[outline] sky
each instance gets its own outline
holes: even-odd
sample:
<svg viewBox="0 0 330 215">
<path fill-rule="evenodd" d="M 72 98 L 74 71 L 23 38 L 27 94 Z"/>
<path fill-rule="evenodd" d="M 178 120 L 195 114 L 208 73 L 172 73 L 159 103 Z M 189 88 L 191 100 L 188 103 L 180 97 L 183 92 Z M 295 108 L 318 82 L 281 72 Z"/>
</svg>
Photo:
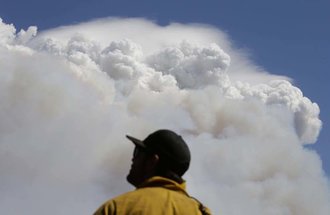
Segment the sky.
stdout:
<svg viewBox="0 0 330 215">
<path fill-rule="evenodd" d="M 15 214 L 11 206 L 14 202 L 29 198 L 40 200 L 51 194 L 54 200 L 68 190 L 72 192 L 60 201 L 66 210 L 75 197 L 86 204 L 84 209 L 91 210 L 107 197 L 119 193 L 128 188 L 120 179 L 127 170 L 123 158 L 128 156 L 129 146 L 107 146 L 106 142 L 112 140 L 123 142 L 122 138 L 127 131 L 142 137 L 155 127 L 168 126 L 185 133 L 192 146 L 198 162 L 187 177 L 191 182 L 190 188 L 194 194 L 207 202 L 215 212 L 221 211 L 225 214 L 238 214 L 243 211 L 249 214 L 302 214 L 304 208 L 304 214 L 328 214 L 329 191 L 327 192 L 330 171 L 329 142 L 329 109 L 327 75 L 330 59 L 329 1 L 283 1 L 269 2 L 253 0 L 248 2 L 236 1 L 168 1 L 164 2 L 146 1 L 97 1 L 92 4 L 88 1 L 59 1 L 55 2 L 35 1 L 1 1 L 0 16 L 8 34 L 1 42 L 8 45 L 2 54 L 2 71 L 12 71 L 11 75 L 2 75 L 2 99 L 8 105 L 2 105 L 2 158 L 1 165 L 3 182 L 0 189 L 8 195 L 2 201 L 8 213 Z M 211 180 L 203 191 L 196 188 L 209 179 L 199 176 L 208 175 L 218 180 Z M 305 196 L 312 192 L 320 193 L 318 203 Z M 44 208 L 34 207 L 29 210 L 30 214 L 47 209 L 48 204 L 43 202 Z M 75 174 L 71 174 L 77 162 L 85 166 Z M 206 167 L 215 163 L 219 166 L 219 171 L 212 172 Z M 234 202 L 248 202 L 235 211 Z M 197 142 L 208 142 L 207 148 L 200 146 Z M 219 199 L 223 202 L 219 210 L 216 206 Z M 53 214 L 68 214 L 60 209 Z M 107 158 L 105 151 L 111 154 L 114 160 Z M 17 29 L 15 33 L 8 24 L 12 24 Z M 219 96 L 214 86 L 218 86 L 221 92 Z M 103 193 L 98 189 L 102 188 L 111 192 Z M 199 71 L 211 71 L 210 76 Z M 14 82 L 5 82 L 14 76 Z M 269 83 L 277 78 L 283 81 Z M 96 198 L 83 198 L 85 194 Z M 72 213 L 81 212 L 74 207 Z M 86 116 L 85 112 L 98 113 Z M 25 161 L 27 165 L 21 165 L 19 161 Z M 302 205 L 309 206 L 310 212 L 306 209 Z M 25 140 L 25 146 L 18 145 Z M 24 29 L 24 33 L 19 34 L 20 29 Z M 64 72 L 56 72 L 59 67 Z M 95 147 L 90 149 L 91 141 Z M 118 156 L 113 150 L 119 150 Z M 22 191 L 14 190 L 18 186 Z M 76 184 L 76 177 L 81 181 Z M 204 161 L 203 156 L 210 157 Z"/>
</svg>

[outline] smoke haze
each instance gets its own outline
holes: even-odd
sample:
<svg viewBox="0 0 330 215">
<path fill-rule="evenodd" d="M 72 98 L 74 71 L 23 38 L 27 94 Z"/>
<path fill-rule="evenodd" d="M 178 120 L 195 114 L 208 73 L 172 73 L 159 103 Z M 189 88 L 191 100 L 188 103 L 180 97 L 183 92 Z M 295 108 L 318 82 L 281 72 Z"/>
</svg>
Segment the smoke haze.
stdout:
<svg viewBox="0 0 330 215">
<path fill-rule="evenodd" d="M 304 148 L 305 144 L 315 144 L 322 125 L 319 116 L 319 106 L 303 95 L 300 89 L 292 85 L 289 78 L 270 74 L 249 60 L 246 53 L 233 47 L 228 36 L 220 30 L 211 26 L 196 24 L 185 25 L 176 23 L 163 27 L 144 19 L 123 19 L 107 18 L 69 26 L 61 27 L 38 33 L 35 26 L 17 32 L 14 26 L 0 21 L 0 204 L 1 214 L 92 214 L 103 201 L 132 189 L 125 180 L 130 164 L 133 147 L 125 138 L 126 133 L 141 138 L 155 130 L 161 128 L 173 129 L 184 137 L 192 150 L 192 165 L 186 175 L 188 191 L 207 205 L 214 214 L 245 215 L 263 214 L 270 215 L 330 215 L 330 194 L 328 180 L 324 175 L 320 158 L 314 151 Z"/>
</svg>

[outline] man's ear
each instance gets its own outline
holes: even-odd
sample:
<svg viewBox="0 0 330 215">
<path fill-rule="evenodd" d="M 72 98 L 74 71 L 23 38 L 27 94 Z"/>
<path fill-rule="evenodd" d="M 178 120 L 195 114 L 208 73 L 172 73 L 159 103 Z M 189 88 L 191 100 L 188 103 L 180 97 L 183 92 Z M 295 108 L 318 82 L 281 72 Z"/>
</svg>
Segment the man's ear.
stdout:
<svg viewBox="0 0 330 215">
<path fill-rule="evenodd" d="M 156 154 L 151 155 L 148 159 L 147 166 L 147 168 L 151 171 L 153 171 L 155 169 L 159 162 L 159 156 Z"/>
</svg>

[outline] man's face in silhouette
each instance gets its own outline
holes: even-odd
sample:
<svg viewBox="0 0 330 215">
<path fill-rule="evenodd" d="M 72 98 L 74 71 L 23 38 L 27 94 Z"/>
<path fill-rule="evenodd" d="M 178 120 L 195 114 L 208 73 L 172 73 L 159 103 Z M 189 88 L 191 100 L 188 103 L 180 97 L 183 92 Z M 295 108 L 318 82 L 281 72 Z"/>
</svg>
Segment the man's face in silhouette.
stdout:
<svg viewBox="0 0 330 215">
<path fill-rule="evenodd" d="M 153 170 L 150 165 L 152 155 L 148 154 L 142 147 L 136 146 L 134 150 L 131 168 L 128 175 L 127 176 L 127 181 L 136 187 L 146 180 L 148 178 L 152 176 Z"/>
</svg>

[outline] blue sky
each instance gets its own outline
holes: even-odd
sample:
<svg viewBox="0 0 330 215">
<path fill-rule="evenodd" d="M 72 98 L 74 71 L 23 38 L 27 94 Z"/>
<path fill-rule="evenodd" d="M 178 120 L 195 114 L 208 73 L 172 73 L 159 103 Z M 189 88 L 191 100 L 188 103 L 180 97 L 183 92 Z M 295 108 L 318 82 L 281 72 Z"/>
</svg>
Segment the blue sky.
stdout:
<svg viewBox="0 0 330 215">
<path fill-rule="evenodd" d="M 13 23 L 18 30 L 33 25 L 37 26 L 40 31 L 51 28 L 109 16 L 130 17 L 143 17 L 153 20 L 159 24 L 164 25 L 172 22 L 189 23 L 201 23 L 213 25 L 228 33 L 236 47 L 249 50 L 252 60 L 257 64 L 263 67 L 268 71 L 275 74 L 291 77 L 295 85 L 301 89 L 305 95 L 320 106 L 321 112 L 320 117 L 323 123 L 323 128 L 316 144 L 307 147 L 317 150 L 321 157 L 326 173 L 330 176 L 330 157 L 328 153 L 330 149 L 329 141 L 330 137 L 330 106 L 328 93 L 330 91 L 328 83 L 330 63 L 330 12 L 330 1 L 324 0 L 309 1 L 305 0 L 280 1 L 265 1 L 261 0 L 243 1 L 232 0 L 218 1 L 129 1 L 125 0 L 119 1 L 108 1 L 104 0 L 90 1 L 85 0 L 53 1 L 29 0 L 31 1 L 0 0 L 0 16 L 5 23 Z"/>
</svg>

